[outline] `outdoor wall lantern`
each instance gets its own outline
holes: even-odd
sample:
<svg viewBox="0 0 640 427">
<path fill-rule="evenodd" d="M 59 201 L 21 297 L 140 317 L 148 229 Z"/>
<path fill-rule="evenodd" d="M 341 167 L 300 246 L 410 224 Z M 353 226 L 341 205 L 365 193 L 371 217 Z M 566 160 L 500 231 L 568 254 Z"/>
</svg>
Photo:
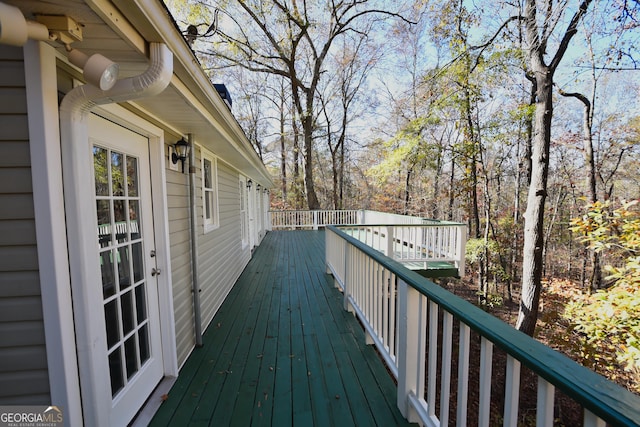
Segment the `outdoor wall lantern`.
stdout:
<svg viewBox="0 0 640 427">
<path fill-rule="evenodd" d="M 182 173 L 184 173 L 184 163 L 187 157 L 189 150 L 189 144 L 184 138 L 180 138 L 182 139 L 178 141 L 173 145 L 174 150 L 172 154 L 172 163 L 176 165 L 178 161 L 182 161 Z"/>
<path fill-rule="evenodd" d="M 253 183 L 251 179 L 248 180 L 246 185 L 249 190 L 251 189 Z"/>
</svg>

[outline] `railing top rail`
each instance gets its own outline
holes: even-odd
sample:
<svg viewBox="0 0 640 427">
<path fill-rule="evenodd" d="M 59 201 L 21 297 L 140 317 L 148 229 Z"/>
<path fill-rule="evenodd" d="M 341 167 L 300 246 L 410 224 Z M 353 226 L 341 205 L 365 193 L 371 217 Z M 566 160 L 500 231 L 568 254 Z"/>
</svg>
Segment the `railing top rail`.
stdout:
<svg viewBox="0 0 640 427">
<path fill-rule="evenodd" d="M 302 214 L 315 212 L 318 213 L 365 213 L 381 215 L 392 217 L 411 219 L 424 222 L 422 224 L 447 225 L 466 225 L 465 223 L 445 220 L 433 219 L 413 216 L 396 214 L 360 209 L 353 209 L 331 210 L 332 209 L 317 210 L 291 209 L 293 210 L 269 210 L 269 213 L 276 214 L 287 214 L 298 213 Z M 372 223 L 367 222 L 367 225 L 388 225 L 390 222 L 382 222 L 378 224 L 372 222 Z M 402 224 L 393 224 L 396 225 L 404 225 Z"/>
<path fill-rule="evenodd" d="M 290 210 L 270 210 L 268 211 L 274 213 L 283 212 L 359 212 L 362 210 L 354 209 L 332 210 L 328 209 L 320 210 L 314 210 L 296 209 L 292 209 Z"/>
<path fill-rule="evenodd" d="M 334 226 L 327 226 L 327 232 L 335 233 L 391 271 L 409 285 L 442 307 L 447 311 L 502 349 L 540 376 L 599 417 L 617 425 L 640 425 L 640 397 L 623 388 L 514 328 L 463 299 L 456 296 L 416 273 L 406 268 L 400 263 L 389 258 Z"/>
<path fill-rule="evenodd" d="M 359 224 L 354 224 L 336 225 L 336 227 L 341 228 L 352 228 L 375 227 L 388 227 L 388 226 L 409 228 L 414 227 L 432 227 L 447 226 L 466 227 L 466 224 L 462 223 L 448 222 L 438 222 L 440 223 L 435 223 L 397 224 L 380 223 L 380 224 L 375 223 Z"/>
</svg>

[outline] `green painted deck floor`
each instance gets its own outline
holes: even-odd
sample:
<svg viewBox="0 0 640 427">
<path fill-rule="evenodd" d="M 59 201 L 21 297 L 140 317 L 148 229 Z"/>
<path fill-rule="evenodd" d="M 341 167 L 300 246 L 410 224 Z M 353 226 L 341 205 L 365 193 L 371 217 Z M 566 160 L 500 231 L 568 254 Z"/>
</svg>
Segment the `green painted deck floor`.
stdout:
<svg viewBox="0 0 640 427">
<path fill-rule="evenodd" d="M 396 407 L 396 387 L 372 346 L 365 345 L 364 332 L 354 316 L 343 310 L 341 294 L 333 287 L 333 279 L 324 272 L 324 231 L 275 231 L 268 233 L 204 335 L 203 347 L 195 349 L 181 370 L 178 378 L 150 425 L 247 426 L 253 425 L 292 426 L 385 426 L 408 425 Z"/>
</svg>

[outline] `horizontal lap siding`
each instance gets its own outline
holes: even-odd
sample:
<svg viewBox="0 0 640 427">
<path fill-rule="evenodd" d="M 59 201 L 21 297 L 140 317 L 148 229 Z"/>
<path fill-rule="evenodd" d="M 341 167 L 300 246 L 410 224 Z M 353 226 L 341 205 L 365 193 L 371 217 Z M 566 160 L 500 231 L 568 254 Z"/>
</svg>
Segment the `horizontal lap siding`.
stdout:
<svg viewBox="0 0 640 427">
<path fill-rule="evenodd" d="M 3 101 L 0 105 L 0 405 L 15 404 L 50 404 L 49 389 L 37 252 L 31 176 L 26 93 L 22 49 L 0 45 L 0 97 Z"/>
<path fill-rule="evenodd" d="M 195 343 L 193 320 L 193 310 L 191 286 L 190 239 L 189 235 L 188 180 L 189 175 L 167 169 L 166 173 L 167 181 L 167 198 L 169 225 L 173 295 L 176 341 L 177 354 L 179 366 L 185 361 Z"/>
<path fill-rule="evenodd" d="M 208 325 L 242 272 L 250 257 L 249 249 L 241 247 L 240 225 L 239 178 L 238 173 L 219 159 L 217 165 L 219 227 L 204 234 L 202 213 L 202 194 L 201 153 L 196 146 L 196 203 L 199 261 L 199 277 L 202 322 L 203 330 Z M 167 185 L 174 307 L 178 362 L 182 366 L 195 344 L 193 302 L 191 288 L 191 277 L 188 182 L 188 174 L 167 170 Z"/>
<path fill-rule="evenodd" d="M 224 163 L 218 160 L 218 213 L 220 217 L 220 227 L 201 236 L 199 241 L 200 263 L 200 283 L 202 290 L 201 298 L 202 316 L 202 322 L 204 326 L 208 325 L 242 272 L 250 257 L 250 252 L 241 247 L 239 183 L 239 175 Z"/>
</svg>

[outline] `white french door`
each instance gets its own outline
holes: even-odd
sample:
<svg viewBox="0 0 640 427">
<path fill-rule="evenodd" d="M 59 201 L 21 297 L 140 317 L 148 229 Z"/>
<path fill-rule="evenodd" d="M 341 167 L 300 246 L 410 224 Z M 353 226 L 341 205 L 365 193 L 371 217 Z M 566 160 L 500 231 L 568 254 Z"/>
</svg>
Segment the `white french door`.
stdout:
<svg viewBox="0 0 640 427">
<path fill-rule="evenodd" d="M 95 196 L 98 251 L 94 256 L 98 256 L 101 278 L 97 279 L 93 291 L 99 293 L 102 306 L 95 313 L 104 317 L 104 337 L 107 345 L 104 354 L 95 355 L 97 364 L 104 367 L 104 379 L 110 391 L 104 399 L 110 398 L 111 409 L 109 419 L 111 425 L 126 425 L 141 407 L 163 376 L 163 368 L 157 283 L 157 277 L 160 271 L 156 261 L 149 158 L 149 142 L 147 138 L 107 120 L 92 114 L 89 120 L 90 142 L 93 155 L 93 177 L 95 185 Z"/>
</svg>

